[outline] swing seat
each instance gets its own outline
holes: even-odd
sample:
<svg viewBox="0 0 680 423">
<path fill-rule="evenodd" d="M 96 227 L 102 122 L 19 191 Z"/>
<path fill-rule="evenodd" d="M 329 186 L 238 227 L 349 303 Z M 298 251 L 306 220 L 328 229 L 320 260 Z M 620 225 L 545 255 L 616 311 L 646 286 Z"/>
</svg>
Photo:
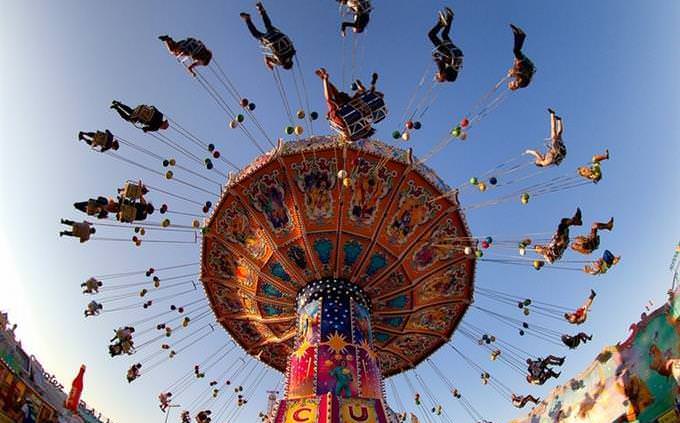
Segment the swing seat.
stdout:
<svg viewBox="0 0 680 423">
<path fill-rule="evenodd" d="M 446 60 L 450 63 L 454 71 L 459 72 L 463 67 L 463 54 L 461 50 L 457 47 L 449 40 L 444 40 L 441 45 L 434 48 L 433 52 L 433 56 L 441 58 Z"/>
<path fill-rule="evenodd" d="M 287 58 L 291 57 L 296 53 L 292 42 L 288 36 L 279 31 L 273 31 L 265 35 L 261 40 L 261 46 L 263 50 L 263 54 L 276 58 L 280 62 Z"/>
<path fill-rule="evenodd" d="M 106 147 L 106 146 L 111 144 L 113 140 L 113 137 L 110 137 L 106 132 L 98 131 L 95 134 L 92 144 L 92 146 Z"/>
<path fill-rule="evenodd" d="M 184 56 L 188 56 L 191 57 L 197 55 L 205 49 L 204 45 L 201 41 L 191 38 L 178 42 L 178 46 Z"/>
<path fill-rule="evenodd" d="M 151 122 L 157 110 L 154 106 L 141 105 L 136 108 L 134 112 L 135 112 L 135 116 L 138 120 L 142 122 L 147 123 Z"/>
<path fill-rule="evenodd" d="M 119 212 L 119 221 L 126 223 L 130 223 L 134 222 L 136 215 L 136 209 L 134 205 L 128 204 L 121 204 Z"/>
<path fill-rule="evenodd" d="M 143 194 L 142 189 L 142 184 L 133 182 L 126 182 L 123 188 L 122 194 L 126 199 L 136 200 L 141 199 Z"/>
<path fill-rule="evenodd" d="M 98 213 L 99 209 L 102 205 L 95 200 L 90 198 L 87 202 L 86 209 L 86 214 L 90 216 L 92 216 Z"/>
<path fill-rule="evenodd" d="M 339 109 L 338 114 L 343 124 L 330 120 L 332 128 L 350 140 L 355 141 L 369 136 L 372 131 L 372 125 L 385 119 L 388 112 L 382 95 L 374 92 L 366 91 L 359 96 L 353 99 Z"/>
</svg>

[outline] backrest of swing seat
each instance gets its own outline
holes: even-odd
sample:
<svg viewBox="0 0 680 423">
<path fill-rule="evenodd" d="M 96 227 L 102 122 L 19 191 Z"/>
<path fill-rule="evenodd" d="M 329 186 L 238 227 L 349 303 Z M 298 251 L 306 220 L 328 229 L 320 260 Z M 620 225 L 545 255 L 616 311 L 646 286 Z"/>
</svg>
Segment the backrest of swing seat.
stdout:
<svg viewBox="0 0 680 423">
<path fill-rule="evenodd" d="M 129 204 L 122 204 L 120 207 L 119 213 L 120 219 L 122 222 L 130 223 L 134 221 L 136 216 L 136 209 L 133 205 Z"/>
<path fill-rule="evenodd" d="M 366 92 L 363 97 L 365 102 L 371 110 L 371 117 L 374 123 L 376 123 L 384 119 L 387 115 L 387 110 L 385 102 L 383 96 L 373 92 Z"/>
<path fill-rule="evenodd" d="M 91 216 L 97 213 L 98 209 L 101 205 L 97 203 L 95 199 L 90 199 L 87 201 L 86 210 L 86 214 Z"/>
<path fill-rule="evenodd" d="M 200 52 L 204 47 L 203 43 L 201 41 L 191 38 L 190 39 L 184 40 L 179 43 L 179 47 L 183 54 L 189 56 L 194 55 Z"/>
<path fill-rule="evenodd" d="M 360 139 L 370 132 L 371 128 L 370 122 L 365 119 L 361 119 L 350 123 L 346 123 L 342 125 L 334 121 L 329 121 L 331 128 L 341 135 L 346 137 L 353 141 Z"/>
<path fill-rule="evenodd" d="M 143 105 L 138 107 L 135 111 L 138 119 L 143 122 L 150 122 L 152 119 L 155 113 L 156 109 L 152 106 Z"/>
<path fill-rule="evenodd" d="M 107 145 L 109 139 L 109 135 L 106 132 L 98 131 L 95 134 L 93 141 L 93 146 L 102 146 L 102 147 Z"/>
<path fill-rule="evenodd" d="M 142 186 L 138 183 L 126 182 L 124 186 L 123 193 L 123 197 L 131 199 L 138 199 L 142 197 Z"/>
<path fill-rule="evenodd" d="M 293 49 L 292 41 L 284 34 L 278 31 L 274 31 L 265 35 L 262 39 L 262 47 L 265 54 L 271 55 L 279 57 L 283 57 L 291 53 Z"/>
</svg>

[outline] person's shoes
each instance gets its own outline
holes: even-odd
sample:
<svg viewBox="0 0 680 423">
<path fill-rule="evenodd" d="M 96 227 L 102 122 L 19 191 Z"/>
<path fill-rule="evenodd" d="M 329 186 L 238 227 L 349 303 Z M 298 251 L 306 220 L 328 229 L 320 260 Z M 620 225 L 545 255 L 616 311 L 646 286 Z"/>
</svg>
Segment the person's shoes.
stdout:
<svg viewBox="0 0 680 423">
<path fill-rule="evenodd" d="M 158 36 L 158 39 L 162 41 L 166 41 L 170 40 L 170 37 L 167 35 L 160 35 L 162 36 Z"/>
<path fill-rule="evenodd" d="M 580 208 L 577 208 L 577 210 L 575 214 L 572 219 L 572 224 L 578 226 L 582 225 L 582 214 Z"/>
<path fill-rule="evenodd" d="M 244 20 L 247 20 L 251 18 L 250 14 L 243 12 L 238 15 Z"/>
<path fill-rule="evenodd" d="M 607 148 L 605 151 L 605 155 L 606 159 L 609 159 L 610 158 L 609 151 Z"/>
<path fill-rule="evenodd" d="M 588 341 L 591 341 L 593 337 L 591 336 L 593 335 L 587 335 L 586 338 Z"/>
<path fill-rule="evenodd" d="M 84 140 L 84 134 L 82 131 L 78 133 L 78 139 L 80 140 Z"/>
<path fill-rule="evenodd" d="M 346 33 L 344 29 L 341 29 L 340 33 L 341 37 L 345 37 L 346 35 Z"/>
<path fill-rule="evenodd" d="M 371 85 L 375 85 L 378 79 L 378 75 L 376 72 L 372 73 L 371 84 Z"/>
<path fill-rule="evenodd" d="M 549 113 L 554 115 L 555 114 L 556 114 L 554 110 L 550 108 L 547 109 Z"/>
<path fill-rule="evenodd" d="M 326 69 L 324 68 L 318 68 L 315 72 L 316 75 L 323 79 L 326 79 L 328 75 Z"/>
<path fill-rule="evenodd" d="M 520 28 L 514 25 L 515 24 L 510 24 L 510 26 L 513 32 L 514 33 L 518 35 L 525 35 L 524 31 Z"/>
<path fill-rule="evenodd" d="M 450 18 L 452 18 L 454 17 L 454 13 L 452 9 L 449 7 L 445 7 L 444 10 L 446 16 Z"/>
<path fill-rule="evenodd" d="M 554 372 L 553 375 L 554 378 L 556 379 L 560 377 L 561 373 L 562 372 Z"/>
<path fill-rule="evenodd" d="M 594 299 L 595 298 L 597 294 L 596 293 L 592 288 L 591 291 L 589 298 L 592 299 Z"/>
<path fill-rule="evenodd" d="M 258 11 L 262 12 L 264 9 L 264 7 L 262 3 L 261 2 L 257 2 L 255 6 Z"/>
<path fill-rule="evenodd" d="M 613 231 L 614 223 L 614 219 L 612 216 L 607 223 L 607 229 L 611 231 L 612 229 Z"/>
<path fill-rule="evenodd" d="M 438 14 L 439 17 L 439 21 L 442 26 L 446 26 L 447 22 L 448 22 L 447 19 L 448 19 L 445 12 L 443 11 L 439 11 Z"/>
</svg>

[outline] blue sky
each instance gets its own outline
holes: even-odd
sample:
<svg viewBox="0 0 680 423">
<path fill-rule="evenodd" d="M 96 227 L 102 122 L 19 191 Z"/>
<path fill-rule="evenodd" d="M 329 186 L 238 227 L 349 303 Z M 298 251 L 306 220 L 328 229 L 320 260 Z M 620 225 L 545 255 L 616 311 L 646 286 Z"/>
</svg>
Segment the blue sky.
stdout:
<svg viewBox="0 0 680 423">
<path fill-rule="evenodd" d="M 548 133 L 547 107 L 554 107 L 564 118 L 569 156 L 560 169 L 546 172 L 550 177 L 570 171 L 607 147 L 613 159 L 604 165 L 605 178 L 600 184 L 540 198 L 523 207 L 517 202 L 471 211 L 467 217 L 474 234 L 512 235 L 553 230 L 557 221 L 581 205 L 586 222 L 616 217 L 616 230 L 603 236 L 603 245 L 624 257 L 622 263 L 610 274 L 595 279 L 577 272 L 542 271 L 484 263 L 479 266 L 477 284 L 555 303 L 577 306 L 592 286 L 599 292 L 587 329 L 595 334 L 594 341 L 568 354 L 565 375 L 582 369 L 603 346 L 622 339 L 649 299 L 661 303 L 670 279 L 666 267 L 679 233 L 679 146 L 678 23 L 680 5 L 673 1 L 644 2 L 464 1 L 460 2 L 376 0 L 372 21 L 358 48 L 356 70 L 366 81 L 375 70 L 393 115 L 379 127 L 378 137 L 388 139 L 431 56 L 426 34 L 438 8 L 448 3 L 457 13 L 451 37 L 465 53 L 465 66 L 456 84 L 442 88 L 436 103 L 423 119 L 424 128 L 410 141 L 417 155 L 426 153 L 504 73 L 512 61 L 509 22 L 518 23 L 528 34 L 525 50 L 539 68 L 532 86 L 515 94 L 476 128 L 465 143 L 453 143 L 428 163 L 453 187 L 528 148 L 539 146 Z M 129 386 L 123 377 L 128 362 L 108 359 L 105 348 L 111 330 L 122 320 L 120 314 L 84 321 L 79 283 L 90 275 L 198 261 L 198 245 L 146 245 L 140 250 L 130 244 L 92 243 L 83 246 L 57 236 L 59 217 L 80 217 L 70 204 L 94 194 L 107 194 L 129 177 L 152 179 L 141 171 L 92 152 L 76 141 L 77 130 L 104 128 L 144 143 L 156 142 L 123 123 L 108 107 L 111 100 L 154 104 L 200 136 L 212 140 L 230 160 L 244 166 L 257 152 L 238 132 L 229 130 L 224 115 L 158 43 L 157 34 L 203 38 L 241 92 L 258 103 L 257 115 L 270 135 L 281 136 L 285 121 L 279 97 L 254 40 L 247 33 L 237 13 L 245 8 L 254 14 L 254 3 L 245 1 L 188 3 L 179 1 L 49 2 L 5 2 L 1 19 L 0 138 L 0 308 L 9 311 L 27 348 L 64 382 L 69 383 L 82 361 L 88 365 L 85 399 L 116 421 L 130 423 L 161 419 L 155 400 L 158 391 L 188 370 L 193 362 L 228 339 L 220 333 L 190 356 Z M 266 3 L 275 25 L 287 32 L 296 43 L 314 110 L 323 111 L 320 84 L 311 71 L 323 64 L 337 82 L 343 63 L 336 2 L 292 0 Z M 478 376 L 445 348 L 434 357 L 488 420 L 498 421 L 519 415 L 509 404 L 478 382 Z M 462 338 L 454 343 L 513 389 L 543 395 L 550 386 L 535 390 Z M 554 352 L 549 345 L 535 345 L 472 311 L 466 319 L 539 354 Z M 439 397 L 456 421 L 468 419 L 442 386 L 435 385 Z M 265 394 L 254 399 L 241 419 L 254 421 Z M 412 405 L 403 377 L 395 377 L 403 400 Z M 461 199 L 469 204 L 488 198 L 471 191 Z M 261 389 L 275 386 L 279 378 L 270 373 Z"/>
</svg>

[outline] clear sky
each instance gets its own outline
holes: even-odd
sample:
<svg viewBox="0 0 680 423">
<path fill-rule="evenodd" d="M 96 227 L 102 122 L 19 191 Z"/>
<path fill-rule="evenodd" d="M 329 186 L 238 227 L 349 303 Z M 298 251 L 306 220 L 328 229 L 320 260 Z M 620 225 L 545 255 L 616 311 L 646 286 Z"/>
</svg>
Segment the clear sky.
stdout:
<svg viewBox="0 0 680 423">
<path fill-rule="evenodd" d="M 583 369 L 602 347 L 624 338 L 630 322 L 635 321 L 651 298 L 659 305 L 669 284 L 668 261 L 680 233 L 678 190 L 680 186 L 678 24 L 680 5 L 677 1 L 488 1 L 376 0 L 372 21 L 357 51 L 358 71 L 365 81 L 376 70 L 393 116 L 379 126 L 378 138 L 388 139 L 431 56 L 426 34 L 438 9 L 448 3 L 457 13 L 451 37 L 465 53 L 465 66 L 457 82 L 440 90 L 439 99 L 423 119 L 424 127 L 411 142 L 416 154 L 423 154 L 502 76 L 512 61 L 510 21 L 522 26 L 528 34 L 525 50 L 539 68 L 532 86 L 517 93 L 474 129 L 466 143 L 453 143 L 428 163 L 453 187 L 530 147 L 539 147 L 548 133 L 547 107 L 554 107 L 565 119 L 568 159 L 550 177 L 574 170 L 593 154 L 609 147 L 613 159 L 604 165 L 605 178 L 600 184 L 540 198 L 523 207 L 517 202 L 471 211 L 468 218 L 474 234 L 512 235 L 553 230 L 557 221 L 581 205 L 586 223 L 616 216 L 615 231 L 603 235 L 603 246 L 623 256 L 623 262 L 610 274 L 595 279 L 578 272 L 533 269 L 484 263 L 478 267 L 477 284 L 564 305 L 577 306 L 592 286 L 599 294 L 585 330 L 594 333 L 594 341 L 568 354 L 565 376 Z M 112 99 L 156 105 L 205 139 L 213 140 L 229 159 L 244 166 L 257 152 L 239 133 L 230 130 L 222 112 L 170 57 L 155 37 L 167 33 L 177 37 L 194 36 L 205 41 L 239 89 L 258 104 L 257 114 L 269 133 L 279 137 L 286 122 L 274 82 L 263 64 L 256 41 L 251 39 L 237 13 L 245 8 L 255 14 L 253 1 L 120 1 L 114 2 L 3 0 L 0 25 L 0 309 L 8 310 L 27 349 L 67 385 L 82 362 L 87 364 L 85 400 L 119 423 L 161 421 L 156 399 L 158 392 L 228 338 L 221 333 L 183 359 L 129 385 L 123 376 L 130 360 L 110 360 L 105 344 L 122 316 L 113 314 L 85 322 L 79 284 L 90 275 L 198 261 L 199 245 L 145 245 L 140 250 L 129 244 L 94 242 L 84 245 L 57 236 L 60 217 L 82 218 L 70 204 L 97 194 L 108 194 L 128 178 L 149 177 L 142 171 L 92 152 L 75 140 L 78 130 L 104 128 L 150 145 L 154 142 L 120 120 L 108 107 Z M 333 0 L 267 2 L 272 20 L 296 42 L 314 109 L 323 112 L 320 85 L 312 71 L 323 64 L 338 81 L 343 61 L 338 9 Z M 446 348 L 433 357 L 488 420 L 501 421 L 519 415 L 509 404 L 479 382 L 479 375 Z M 535 389 L 463 338 L 454 341 L 463 351 L 516 391 L 544 395 L 551 385 Z M 472 310 L 465 319 L 538 354 L 567 353 L 497 326 L 478 312 Z M 470 421 L 428 368 L 422 371 L 455 421 Z M 266 395 L 255 397 L 239 421 L 254 421 Z M 413 403 L 402 376 L 394 379 L 406 404 Z M 274 387 L 279 378 L 271 371 L 261 389 Z M 461 200 L 470 203 L 488 198 L 472 192 Z M 560 330 L 573 330 L 550 320 L 545 324 Z"/>
</svg>

